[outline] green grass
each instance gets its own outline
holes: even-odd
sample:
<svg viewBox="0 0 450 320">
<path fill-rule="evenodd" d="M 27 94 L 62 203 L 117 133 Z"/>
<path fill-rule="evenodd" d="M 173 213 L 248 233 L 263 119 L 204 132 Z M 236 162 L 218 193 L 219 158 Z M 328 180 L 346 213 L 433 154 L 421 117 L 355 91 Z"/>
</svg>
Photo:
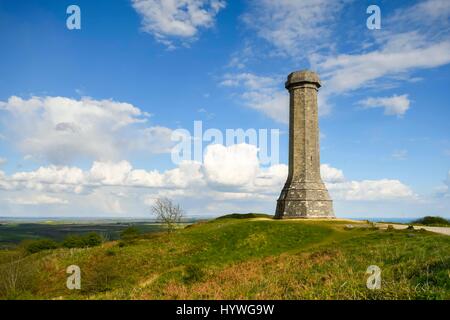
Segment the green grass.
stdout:
<svg viewBox="0 0 450 320">
<path fill-rule="evenodd" d="M 12 274 L 10 261 L 22 259 L 18 264 L 24 274 L 15 288 L 0 288 L 0 298 L 76 299 L 450 299 L 450 237 L 421 231 L 390 231 L 367 228 L 345 229 L 346 221 L 274 220 L 263 217 L 238 217 L 233 215 L 210 221 L 198 223 L 170 234 L 164 232 L 147 234 L 128 242 L 108 242 L 99 247 L 79 249 L 55 249 L 24 256 L 17 250 L 0 250 L 0 274 Z M 67 275 L 64 270 L 72 263 L 80 266 L 82 274 L 82 289 L 78 291 L 67 290 L 65 286 Z M 370 290 L 366 288 L 366 270 L 369 265 L 378 265 L 382 271 L 382 290 Z"/>
</svg>

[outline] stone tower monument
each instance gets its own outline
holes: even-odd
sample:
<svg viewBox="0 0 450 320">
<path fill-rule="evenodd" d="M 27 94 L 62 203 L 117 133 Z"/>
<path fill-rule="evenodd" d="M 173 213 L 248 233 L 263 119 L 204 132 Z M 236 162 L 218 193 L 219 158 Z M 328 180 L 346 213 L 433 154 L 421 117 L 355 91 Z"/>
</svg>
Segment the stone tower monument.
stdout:
<svg viewBox="0 0 450 320">
<path fill-rule="evenodd" d="M 292 72 L 288 77 L 285 86 L 290 95 L 289 124 L 289 170 L 288 177 L 277 203 L 275 218 L 335 218 L 331 199 L 320 175 L 319 135 L 317 93 L 321 85 L 317 74 L 308 70 Z"/>
</svg>

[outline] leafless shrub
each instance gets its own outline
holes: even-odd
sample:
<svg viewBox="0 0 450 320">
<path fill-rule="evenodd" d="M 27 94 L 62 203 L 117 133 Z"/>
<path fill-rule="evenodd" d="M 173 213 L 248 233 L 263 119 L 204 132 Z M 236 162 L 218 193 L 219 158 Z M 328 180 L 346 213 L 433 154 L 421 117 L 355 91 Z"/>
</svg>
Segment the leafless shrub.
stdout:
<svg viewBox="0 0 450 320">
<path fill-rule="evenodd" d="M 20 261 L 15 261 L 13 260 L 1 266 L 2 276 L 1 278 L 2 282 L 2 291 L 7 294 L 12 294 L 16 292 L 18 288 L 18 284 L 20 275 Z"/>
<path fill-rule="evenodd" d="M 161 198 L 157 198 L 152 208 L 152 212 L 158 220 L 167 226 L 167 232 L 171 232 L 175 230 L 177 224 L 180 223 L 184 213 L 180 205 L 173 203 L 169 198 L 163 197 L 159 197 Z"/>
<path fill-rule="evenodd" d="M 19 256 L 17 257 L 11 257 L 10 262 L 4 263 L 0 265 L 0 298 L 14 298 L 15 296 L 25 292 L 30 291 L 33 287 L 36 276 L 36 268 L 35 264 L 25 260 L 27 259 Z"/>
</svg>

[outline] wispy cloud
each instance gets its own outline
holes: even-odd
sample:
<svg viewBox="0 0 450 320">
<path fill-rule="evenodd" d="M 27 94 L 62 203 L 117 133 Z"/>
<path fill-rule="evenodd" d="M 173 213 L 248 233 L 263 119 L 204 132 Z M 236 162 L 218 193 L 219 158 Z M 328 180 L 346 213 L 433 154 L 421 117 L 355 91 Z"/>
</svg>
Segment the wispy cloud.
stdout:
<svg viewBox="0 0 450 320">
<path fill-rule="evenodd" d="M 425 0 L 414 5 L 400 8 L 390 16 L 385 17 L 382 29 L 377 32 L 371 32 L 366 35 L 373 37 L 369 49 L 363 45 L 357 52 L 322 55 L 318 54 L 311 57 L 310 61 L 313 67 L 320 72 L 324 85 L 323 92 L 329 97 L 369 87 L 375 87 L 380 89 L 387 88 L 406 82 L 418 81 L 412 74 L 418 70 L 436 68 L 450 63 L 450 53 L 449 26 L 450 6 L 448 1 L 442 0 Z"/>
<path fill-rule="evenodd" d="M 237 73 L 235 74 L 226 74 L 220 83 L 221 86 L 233 88 L 234 92 L 237 92 L 239 100 L 243 101 L 245 106 L 259 111 L 263 113 L 278 122 L 287 123 L 288 119 L 289 108 L 288 95 L 284 88 L 280 88 L 283 82 L 281 78 L 261 76 L 251 73 Z"/>
<path fill-rule="evenodd" d="M 412 74 L 418 70 L 436 68 L 450 63 L 450 49 L 449 30 L 450 4 L 445 0 L 426 0 L 412 5 L 399 8 L 389 16 L 383 15 L 383 28 L 376 32 L 362 31 L 366 39 L 362 45 L 353 43 L 351 38 L 346 38 L 338 32 L 339 28 L 335 28 L 335 24 L 345 24 L 339 13 L 352 1 L 327 1 L 323 0 L 289 1 L 263 1 L 251 1 L 250 10 L 242 17 L 250 30 L 254 30 L 259 37 L 264 39 L 272 46 L 268 51 L 272 52 L 274 47 L 276 52 L 297 61 L 304 58 L 309 61 L 311 68 L 320 74 L 323 85 L 319 98 L 320 109 L 323 115 L 329 113 L 333 103 L 333 97 L 367 88 L 376 88 L 381 90 L 398 86 L 405 82 L 413 82 L 419 79 Z M 404 114 L 408 106 L 404 98 L 400 105 L 385 108 L 387 114 Z M 270 117 L 281 109 L 269 110 L 270 106 L 258 108 Z M 256 96 L 254 91 L 250 90 L 248 96 Z M 234 64 L 238 66 L 244 66 L 236 60 Z M 352 43 L 348 47 L 342 43 Z"/>
<path fill-rule="evenodd" d="M 408 156 L 408 151 L 405 149 L 399 149 L 401 150 L 396 150 L 392 153 L 391 157 L 397 160 L 406 160 Z"/>
<path fill-rule="evenodd" d="M 325 0 L 305 0 L 299 1 L 283 0 L 279 1 L 264 0 L 260 1 L 251 1 L 251 6 L 250 11 L 243 16 L 243 20 L 250 29 L 255 30 L 258 36 L 264 39 L 274 46 L 280 55 L 303 57 L 329 47 L 328 39 L 331 35 L 332 25 L 346 3 L 351 2 L 347 0 L 337 0 L 333 1 Z"/>
<path fill-rule="evenodd" d="M 213 26 L 218 12 L 226 6 L 226 2 L 222 0 L 131 0 L 133 8 L 138 12 L 142 19 L 142 29 L 146 32 L 153 35 L 156 40 L 164 44 L 170 49 L 174 49 L 178 40 L 185 44 L 196 39 L 198 33 L 201 28 L 209 28 Z"/>
<path fill-rule="evenodd" d="M 280 123 L 287 124 L 289 119 L 289 94 L 283 85 L 285 80 L 282 76 L 263 76 L 252 73 L 226 73 L 219 84 L 224 87 L 228 87 L 232 89 L 232 94 L 238 97 L 240 102 L 245 106 L 261 112 L 270 118 Z M 319 91 L 318 102 L 319 116 L 327 115 L 330 111 L 330 106 L 328 103 L 328 98 L 326 94 Z"/>
<path fill-rule="evenodd" d="M 68 204 L 69 202 L 67 200 L 52 196 L 50 196 L 43 194 L 37 194 L 39 195 L 34 195 L 26 197 L 20 197 L 10 198 L 6 199 L 8 202 L 13 204 L 20 205 L 49 205 L 64 204 Z"/>
<path fill-rule="evenodd" d="M 403 116 L 410 107 L 410 101 L 407 94 L 399 95 L 395 95 L 391 97 L 378 97 L 376 98 L 370 97 L 364 100 L 359 101 L 359 104 L 365 108 L 384 108 L 384 114 L 389 115 Z"/>
<path fill-rule="evenodd" d="M 414 70 L 432 68 L 444 65 L 450 63 L 450 41 L 446 40 L 436 43 L 424 42 L 422 36 L 415 33 L 393 35 L 380 49 L 366 53 L 358 54 L 343 54 L 326 58 L 316 64 L 317 68 L 320 72 L 324 81 L 324 90 L 333 94 L 337 94 L 355 90 L 371 84 L 375 81 L 387 76 L 391 76 L 400 74 Z"/>
<path fill-rule="evenodd" d="M 384 179 L 379 180 L 348 181 L 345 182 L 332 184 L 326 184 L 329 190 L 334 199 L 352 201 L 363 201 L 386 200 L 411 199 L 417 198 L 416 196 L 410 188 L 398 180 Z"/>
</svg>

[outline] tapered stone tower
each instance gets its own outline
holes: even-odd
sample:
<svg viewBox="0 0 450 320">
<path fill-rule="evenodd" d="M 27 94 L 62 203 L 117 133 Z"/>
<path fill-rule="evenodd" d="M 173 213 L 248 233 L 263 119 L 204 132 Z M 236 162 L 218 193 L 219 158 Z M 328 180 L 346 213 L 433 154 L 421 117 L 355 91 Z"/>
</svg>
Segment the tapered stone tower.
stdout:
<svg viewBox="0 0 450 320">
<path fill-rule="evenodd" d="M 288 177 L 277 203 L 275 218 L 335 218 L 331 199 L 320 175 L 320 160 L 318 114 L 317 93 L 321 85 L 318 75 L 311 71 L 304 70 L 291 73 L 288 77 L 285 87 L 290 93 L 289 127 L 289 170 Z"/>
</svg>

